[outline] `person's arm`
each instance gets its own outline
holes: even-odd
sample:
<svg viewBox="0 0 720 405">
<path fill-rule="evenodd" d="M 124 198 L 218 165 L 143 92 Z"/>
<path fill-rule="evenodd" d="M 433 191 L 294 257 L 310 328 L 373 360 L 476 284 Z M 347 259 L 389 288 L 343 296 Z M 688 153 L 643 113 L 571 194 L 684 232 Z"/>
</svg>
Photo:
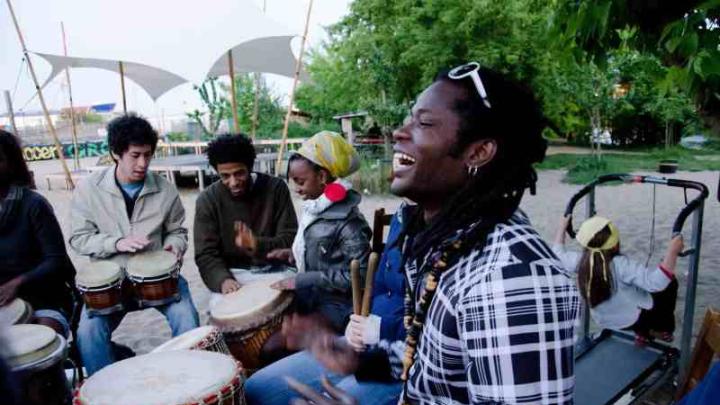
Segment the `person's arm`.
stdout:
<svg viewBox="0 0 720 405">
<path fill-rule="evenodd" d="M 500 403 L 535 404 L 541 398 L 548 398 L 550 403 L 571 403 L 575 384 L 573 368 L 574 326 L 578 310 L 578 297 L 569 278 L 552 267 L 537 263 L 532 264 L 520 263 L 493 270 L 480 278 L 460 294 L 457 306 L 457 326 L 462 351 L 464 355 L 468 396 L 472 404 Z"/>
<path fill-rule="evenodd" d="M 170 249 L 176 254 L 181 257 L 187 249 L 188 240 L 187 229 L 183 225 L 185 218 L 185 210 L 177 193 L 176 190 L 171 206 L 164 223 L 163 248 L 166 249 Z"/>
<path fill-rule="evenodd" d="M 624 256 L 618 256 L 613 259 L 613 264 L 615 267 L 615 271 L 624 283 L 636 286 L 648 292 L 656 292 L 664 290 L 673 279 L 678 256 L 683 248 L 682 237 L 678 236 L 670 241 L 663 261 L 657 267 L 651 268 L 647 268 L 642 264 L 634 261 Z"/>
<path fill-rule="evenodd" d="M 286 249 L 291 247 L 298 229 L 298 225 L 297 218 L 289 191 L 287 186 L 283 181 L 275 190 L 276 211 L 274 214 L 276 226 L 275 225 L 274 236 L 265 236 L 255 235 L 257 246 L 257 250 L 256 255 L 261 258 L 265 258 L 268 253 L 276 249 Z"/>
<path fill-rule="evenodd" d="M 40 199 L 35 203 L 30 212 L 30 218 L 32 225 L 42 256 L 41 262 L 30 271 L 24 274 L 24 282 L 33 282 L 45 279 L 49 276 L 54 275 L 57 280 L 68 280 L 72 279 L 72 269 L 68 264 L 67 254 L 61 229 L 52 208 L 45 199 Z"/>
<path fill-rule="evenodd" d="M 90 200 L 92 191 L 88 189 L 87 184 L 82 184 L 74 191 L 71 206 L 71 235 L 69 239 L 69 243 L 72 249 L 79 254 L 89 256 L 100 259 L 107 258 L 118 253 L 116 244 L 124 236 L 120 234 L 112 234 L 104 233 L 99 230 L 95 221 L 95 215 L 91 206 Z"/>
<path fill-rule="evenodd" d="M 345 259 L 343 263 L 339 263 L 325 271 L 311 271 L 298 274 L 295 281 L 296 289 L 314 286 L 324 290 L 333 291 L 344 293 L 350 291 L 351 287 L 350 262 L 355 259 L 360 260 L 360 268 L 361 282 L 364 282 L 370 250 L 370 231 L 368 226 L 362 218 L 355 218 L 344 225 L 339 234 L 339 248 L 342 252 Z"/>
<path fill-rule="evenodd" d="M 193 235 L 195 251 L 195 261 L 198 267 L 199 272 L 206 286 L 213 292 L 221 292 L 222 283 L 227 279 L 234 279 L 230 271 L 227 267 L 222 257 L 222 236 L 220 232 L 219 220 L 206 193 L 202 193 L 197 199 Z M 224 235 L 224 237 L 234 238 L 234 235 Z"/>
</svg>

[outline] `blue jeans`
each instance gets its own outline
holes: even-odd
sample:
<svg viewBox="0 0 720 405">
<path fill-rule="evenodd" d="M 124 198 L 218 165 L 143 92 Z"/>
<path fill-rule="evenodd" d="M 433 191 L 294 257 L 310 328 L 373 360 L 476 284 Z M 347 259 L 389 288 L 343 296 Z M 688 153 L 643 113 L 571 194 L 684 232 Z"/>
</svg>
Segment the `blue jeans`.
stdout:
<svg viewBox="0 0 720 405">
<path fill-rule="evenodd" d="M 86 305 L 84 305 L 77 333 L 79 350 L 88 375 L 92 374 L 115 361 L 115 357 L 112 349 L 111 340 L 112 333 L 118 326 L 128 311 L 116 312 L 106 316 L 89 316 Z M 180 301 L 154 308 L 163 313 L 169 323 L 173 337 L 195 328 L 199 327 L 199 317 L 191 297 L 187 282 L 181 275 L 178 281 L 178 287 L 180 294 Z"/>
<path fill-rule="evenodd" d="M 327 370 L 307 351 L 302 351 L 280 360 L 256 372 L 246 381 L 245 386 L 246 401 L 248 405 L 260 404 L 267 405 L 287 405 L 292 398 L 298 398 L 297 394 L 291 390 L 282 376 L 290 376 L 322 393 L 321 377 L 325 375 L 331 383 L 349 394 L 357 400 L 360 405 L 370 404 L 375 405 L 393 405 L 397 404 L 402 388 L 402 382 L 389 383 L 375 382 L 358 382 L 354 376 L 343 376 L 334 374 Z"/>
</svg>

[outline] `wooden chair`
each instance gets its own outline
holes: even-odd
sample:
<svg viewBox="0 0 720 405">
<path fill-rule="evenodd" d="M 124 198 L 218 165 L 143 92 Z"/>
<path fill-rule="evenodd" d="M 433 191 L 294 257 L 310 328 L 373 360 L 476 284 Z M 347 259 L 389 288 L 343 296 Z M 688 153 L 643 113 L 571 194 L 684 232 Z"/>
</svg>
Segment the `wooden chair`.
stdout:
<svg viewBox="0 0 720 405">
<path fill-rule="evenodd" d="M 712 308 L 708 308 L 690 360 L 689 366 L 684 380 L 678 388 L 676 399 L 680 399 L 695 387 L 703 378 L 707 372 L 714 357 L 720 353 L 720 312 Z"/>
<path fill-rule="evenodd" d="M 372 251 L 377 253 L 381 255 L 384 249 L 386 237 L 385 236 L 385 228 L 389 226 L 391 222 L 392 216 L 391 214 L 386 214 L 384 207 L 379 209 L 375 210 L 374 217 L 373 227 L 372 246 Z"/>
</svg>

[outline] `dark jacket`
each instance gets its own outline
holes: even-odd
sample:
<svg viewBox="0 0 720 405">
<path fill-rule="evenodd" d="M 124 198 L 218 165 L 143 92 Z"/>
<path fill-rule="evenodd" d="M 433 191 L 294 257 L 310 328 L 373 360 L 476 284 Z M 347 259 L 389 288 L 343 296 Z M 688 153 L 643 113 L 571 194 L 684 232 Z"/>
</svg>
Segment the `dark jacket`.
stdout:
<svg viewBox="0 0 720 405">
<path fill-rule="evenodd" d="M 372 307 L 371 313 L 381 317 L 380 340 L 405 340 L 406 330 L 403 323 L 404 311 L 405 278 L 401 269 L 402 259 L 402 249 L 398 244 L 398 240 L 415 206 L 402 205 L 392 218 L 386 243 L 374 278 Z"/>
<path fill-rule="evenodd" d="M 282 179 L 258 173 L 247 195 L 240 198 L 234 198 L 222 182 L 218 181 L 202 192 L 197 198 L 194 225 L 195 260 L 203 280 L 210 290 L 218 292 L 223 281 L 233 277 L 229 269 L 268 264 L 264 256 L 273 249 L 290 248 L 297 231 L 297 219 L 286 183 Z M 255 257 L 249 257 L 238 249 L 234 242 L 235 236 L 234 221 L 241 221 L 248 225 L 256 236 L 257 244 L 257 253 Z"/>
<path fill-rule="evenodd" d="M 68 257 L 62 233 L 52 208 L 46 199 L 34 191 L 24 188 L 17 188 L 18 193 L 15 201 L 5 199 L 0 210 L 0 270 L 0 286 L 21 274 L 26 276 L 26 282 L 18 289 L 18 296 L 31 304 L 34 309 L 49 309 L 62 310 L 68 316 L 72 308 L 72 295 L 70 287 L 74 281 L 75 270 Z"/>
<path fill-rule="evenodd" d="M 317 310 L 327 318 L 338 333 L 342 333 L 352 310 L 352 294 L 350 268 L 350 263 L 354 258 L 360 261 L 361 280 L 364 280 L 370 248 L 371 229 L 357 207 L 362 197 L 356 191 L 350 190 L 343 201 L 335 203 L 323 212 L 305 228 L 303 235 L 305 239 L 305 272 L 297 274 L 296 283 L 296 309 L 300 312 Z"/>
</svg>

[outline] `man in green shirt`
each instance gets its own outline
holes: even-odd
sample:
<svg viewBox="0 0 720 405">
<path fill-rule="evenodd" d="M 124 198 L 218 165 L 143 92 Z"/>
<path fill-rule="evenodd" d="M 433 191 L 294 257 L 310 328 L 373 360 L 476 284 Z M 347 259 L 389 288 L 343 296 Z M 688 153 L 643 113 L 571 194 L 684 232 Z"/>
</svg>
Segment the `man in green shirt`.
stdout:
<svg viewBox="0 0 720 405">
<path fill-rule="evenodd" d="M 210 142 L 207 151 L 209 161 L 220 177 L 220 181 L 214 183 L 198 196 L 194 224 L 195 261 L 206 285 L 211 291 L 226 294 L 237 290 L 240 286 L 229 269 L 268 265 L 267 254 L 272 250 L 290 248 L 298 228 L 296 216 L 287 185 L 282 179 L 252 171 L 256 155 L 253 145 L 245 135 L 234 135 L 223 135 Z"/>
</svg>

